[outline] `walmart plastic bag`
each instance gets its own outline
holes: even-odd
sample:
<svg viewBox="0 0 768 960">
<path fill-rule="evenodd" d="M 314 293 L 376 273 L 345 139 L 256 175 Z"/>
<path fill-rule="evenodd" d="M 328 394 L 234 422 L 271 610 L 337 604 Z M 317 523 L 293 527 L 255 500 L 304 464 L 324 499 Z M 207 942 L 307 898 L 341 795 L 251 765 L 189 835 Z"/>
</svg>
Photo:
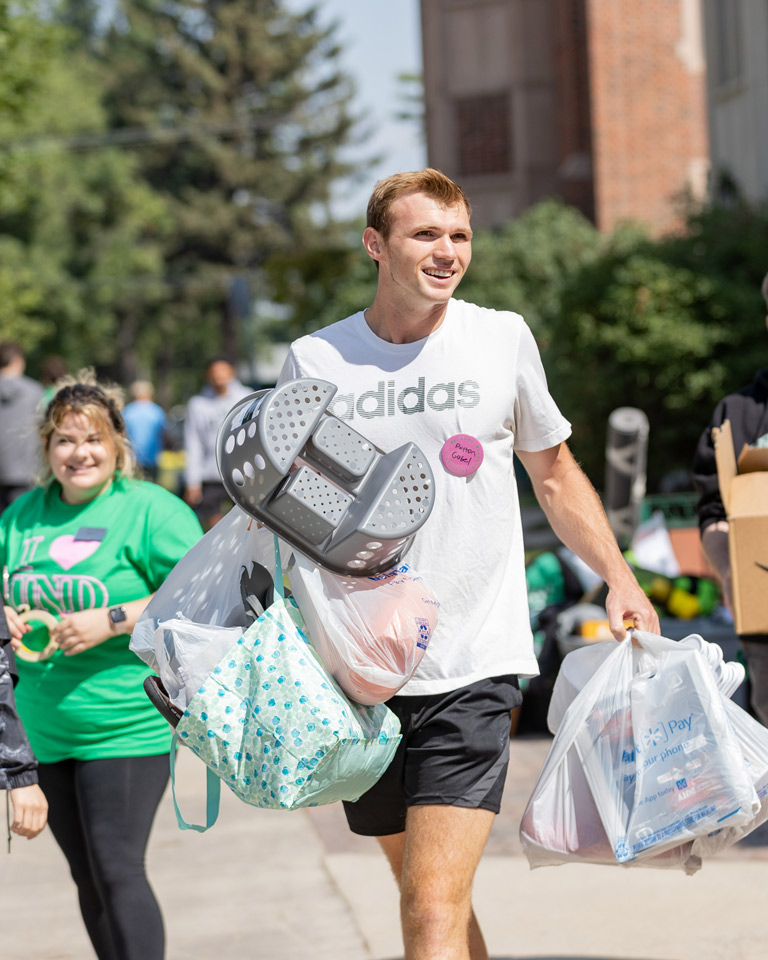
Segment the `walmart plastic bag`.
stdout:
<svg viewBox="0 0 768 960">
<path fill-rule="evenodd" d="M 555 739 L 522 819 L 520 837 L 531 866 L 573 861 L 655 866 L 677 866 L 693 873 L 702 863 L 694 841 L 724 828 L 741 830 L 753 823 L 762 806 L 729 716 L 731 705 L 718 689 L 714 671 L 701 649 L 635 631 L 636 647 L 628 639 L 619 644 L 607 644 L 608 653 L 585 647 L 594 671 L 561 717 Z M 567 656 L 564 665 L 584 652 L 579 650 Z"/>
<path fill-rule="evenodd" d="M 740 825 L 730 825 L 726 822 L 722 827 L 703 837 L 697 838 L 693 844 L 693 853 L 701 857 L 713 855 L 739 841 L 768 820 L 768 729 L 756 720 L 748 713 L 736 704 L 728 700 L 725 703 L 726 711 L 742 751 L 749 775 L 755 789 L 760 805 L 759 809 L 751 821 Z"/>
<path fill-rule="evenodd" d="M 297 553 L 293 568 L 288 572 L 291 590 L 304 617 L 312 644 L 328 670 L 346 694 L 358 703 L 372 705 L 387 700 L 406 684 L 421 661 L 437 623 L 439 603 L 424 580 L 406 562 L 384 573 L 368 577 L 342 577 L 321 568 Z"/>
</svg>

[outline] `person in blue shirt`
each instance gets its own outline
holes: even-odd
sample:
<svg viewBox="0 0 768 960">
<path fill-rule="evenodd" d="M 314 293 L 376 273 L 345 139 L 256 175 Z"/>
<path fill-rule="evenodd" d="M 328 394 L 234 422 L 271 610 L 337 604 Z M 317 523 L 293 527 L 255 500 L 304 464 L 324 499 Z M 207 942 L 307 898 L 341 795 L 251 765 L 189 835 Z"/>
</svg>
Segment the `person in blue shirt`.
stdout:
<svg viewBox="0 0 768 960">
<path fill-rule="evenodd" d="M 164 410 L 153 401 L 154 389 L 151 382 L 140 380 L 133 383 L 130 388 L 132 400 L 123 410 L 123 416 L 128 437 L 134 450 L 137 462 L 146 479 L 156 481 L 158 474 L 158 459 L 165 445 L 165 435 L 167 420 Z"/>
</svg>

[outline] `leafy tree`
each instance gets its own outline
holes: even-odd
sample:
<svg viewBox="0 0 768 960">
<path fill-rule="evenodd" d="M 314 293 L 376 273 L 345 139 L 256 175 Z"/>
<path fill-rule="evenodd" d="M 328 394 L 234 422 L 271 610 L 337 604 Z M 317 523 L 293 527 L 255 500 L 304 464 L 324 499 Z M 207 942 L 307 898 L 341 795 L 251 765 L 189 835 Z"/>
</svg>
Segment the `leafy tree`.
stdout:
<svg viewBox="0 0 768 960">
<path fill-rule="evenodd" d="M 650 423 L 648 467 L 649 490 L 657 489 L 665 474 L 690 468 L 695 446 L 716 402 L 726 393 L 746 383 L 768 355 L 759 285 L 766 266 L 761 254 L 768 223 L 766 211 L 706 209 L 689 213 L 687 233 L 654 241 L 638 231 L 618 233 L 610 237 L 601 256 L 572 275 L 562 292 L 559 310 L 548 317 L 549 339 L 543 356 L 554 393 L 574 425 L 573 448 L 595 483 L 601 484 L 604 473 L 604 446 L 607 417 L 618 406 L 635 406 L 645 411 Z"/>
<path fill-rule="evenodd" d="M 105 122 L 93 67 L 71 49 L 70 35 L 31 4 L 0 8 L 0 41 L 4 48 L 0 81 L 0 144 L 0 335 L 19 339 L 33 355 L 51 351 L 63 354 L 74 367 L 87 362 L 109 367 L 126 354 L 120 350 L 117 318 L 128 309 L 142 309 L 155 294 L 162 265 L 155 236 L 162 232 L 165 213 L 162 203 L 136 178 L 132 159 L 115 149 L 81 152 L 77 147 L 104 130 Z"/>
<path fill-rule="evenodd" d="M 559 312 L 563 286 L 585 264 L 592 263 L 599 255 L 604 242 L 597 230 L 580 212 L 554 199 L 547 199 L 528 209 L 518 218 L 495 230 L 483 229 L 476 231 L 473 238 L 473 260 L 458 292 L 460 298 L 490 308 L 515 311 L 523 315 L 543 348 L 549 340 L 550 319 Z"/>
<path fill-rule="evenodd" d="M 264 283 L 271 259 L 288 254 L 311 257 L 311 250 L 334 242 L 335 227 L 327 210 L 331 186 L 347 169 L 338 158 L 338 149 L 351 139 L 354 120 L 348 107 L 353 88 L 339 70 L 334 28 L 319 28 L 316 8 L 294 14 L 276 0 L 123 0 L 105 36 L 90 40 L 90 49 L 102 65 L 112 134 L 133 147 L 144 179 L 169 207 L 171 230 L 163 237 L 167 295 L 137 333 L 154 344 L 161 368 L 178 371 L 177 390 L 185 394 L 197 384 L 203 356 L 214 351 L 242 352 L 241 325 L 250 314 L 248 299 L 271 296 Z"/>
</svg>

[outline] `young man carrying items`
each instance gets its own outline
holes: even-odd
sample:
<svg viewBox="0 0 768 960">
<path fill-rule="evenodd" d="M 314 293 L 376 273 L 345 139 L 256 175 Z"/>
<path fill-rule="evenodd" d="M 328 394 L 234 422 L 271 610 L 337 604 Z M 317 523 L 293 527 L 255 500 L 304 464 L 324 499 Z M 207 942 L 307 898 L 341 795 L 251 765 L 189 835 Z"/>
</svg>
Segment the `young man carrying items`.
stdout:
<svg viewBox="0 0 768 960">
<path fill-rule="evenodd" d="M 605 580 L 609 588 L 606 606 L 613 635 L 623 638 L 627 619 L 643 630 L 659 632 L 657 615 L 621 555 L 597 495 L 565 445 L 571 428 L 549 395 L 539 355 L 530 330 L 518 314 L 483 309 L 451 298 L 471 260 L 470 205 L 461 188 L 435 169 L 394 175 L 375 186 L 362 243 L 379 270 L 377 292 L 370 308 L 294 343 L 280 378 L 318 377 L 339 386 L 331 411 L 386 451 L 412 439 L 428 458 L 437 476 L 434 509 L 407 556 L 441 601 L 439 624 L 415 676 L 388 705 L 401 719 L 404 737 L 395 759 L 378 784 L 345 810 L 352 832 L 377 837 L 400 885 L 405 960 L 487 960 L 488 954 L 470 902 L 474 875 L 501 799 L 508 760 L 510 710 L 520 703 L 517 676 L 537 674 L 528 617 L 521 518 L 513 465 L 513 451 L 519 455 L 555 533 Z"/>
</svg>

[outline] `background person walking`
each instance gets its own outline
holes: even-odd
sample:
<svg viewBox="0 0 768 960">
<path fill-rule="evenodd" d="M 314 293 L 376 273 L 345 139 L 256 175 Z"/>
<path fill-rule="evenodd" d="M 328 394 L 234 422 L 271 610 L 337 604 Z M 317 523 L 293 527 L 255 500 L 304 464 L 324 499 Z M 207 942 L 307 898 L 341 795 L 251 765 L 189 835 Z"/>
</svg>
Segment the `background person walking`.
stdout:
<svg viewBox="0 0 768 960">
<path fill-rule="evenodd" d="M 37 458 L 36 430 L 43 390 L 41 384 L 25 375 L 26 362 L 24 353 L 20 345 L 13 341 L 5 341 L 0 344 L 0 513 L 19 496 L 34 486 Z"/>
<path fill-rule="evenodd" d="M 127 404 L 123 412 L 127 435 L 130 441 L 138 464 L 145 478 L 153 481 L 157 481 L 159 457 L 164 448 L 167 423 L 167 417 L 162 407 L 154 402 L 154 388 L 151 382 L 144 380 L 137 380 L 128 388 L 133 401 Z"/>
<path fill-rule="evenodd" d="M 205 385 L 201 392 L 190 399 L 187 408 L 184 429 L 185 467 L 185 481 L 184 499 L 195 511 L 205 530 L 210 529 L 232 505 L 221 480 L 216 460 L 215 445 L 219 427 L 230 409 L 241 399 L 253 392 L 237 379 L 234 366 L 228 358 L 216 355 L 207 361 L 205 367 Z"/>
</svg>

